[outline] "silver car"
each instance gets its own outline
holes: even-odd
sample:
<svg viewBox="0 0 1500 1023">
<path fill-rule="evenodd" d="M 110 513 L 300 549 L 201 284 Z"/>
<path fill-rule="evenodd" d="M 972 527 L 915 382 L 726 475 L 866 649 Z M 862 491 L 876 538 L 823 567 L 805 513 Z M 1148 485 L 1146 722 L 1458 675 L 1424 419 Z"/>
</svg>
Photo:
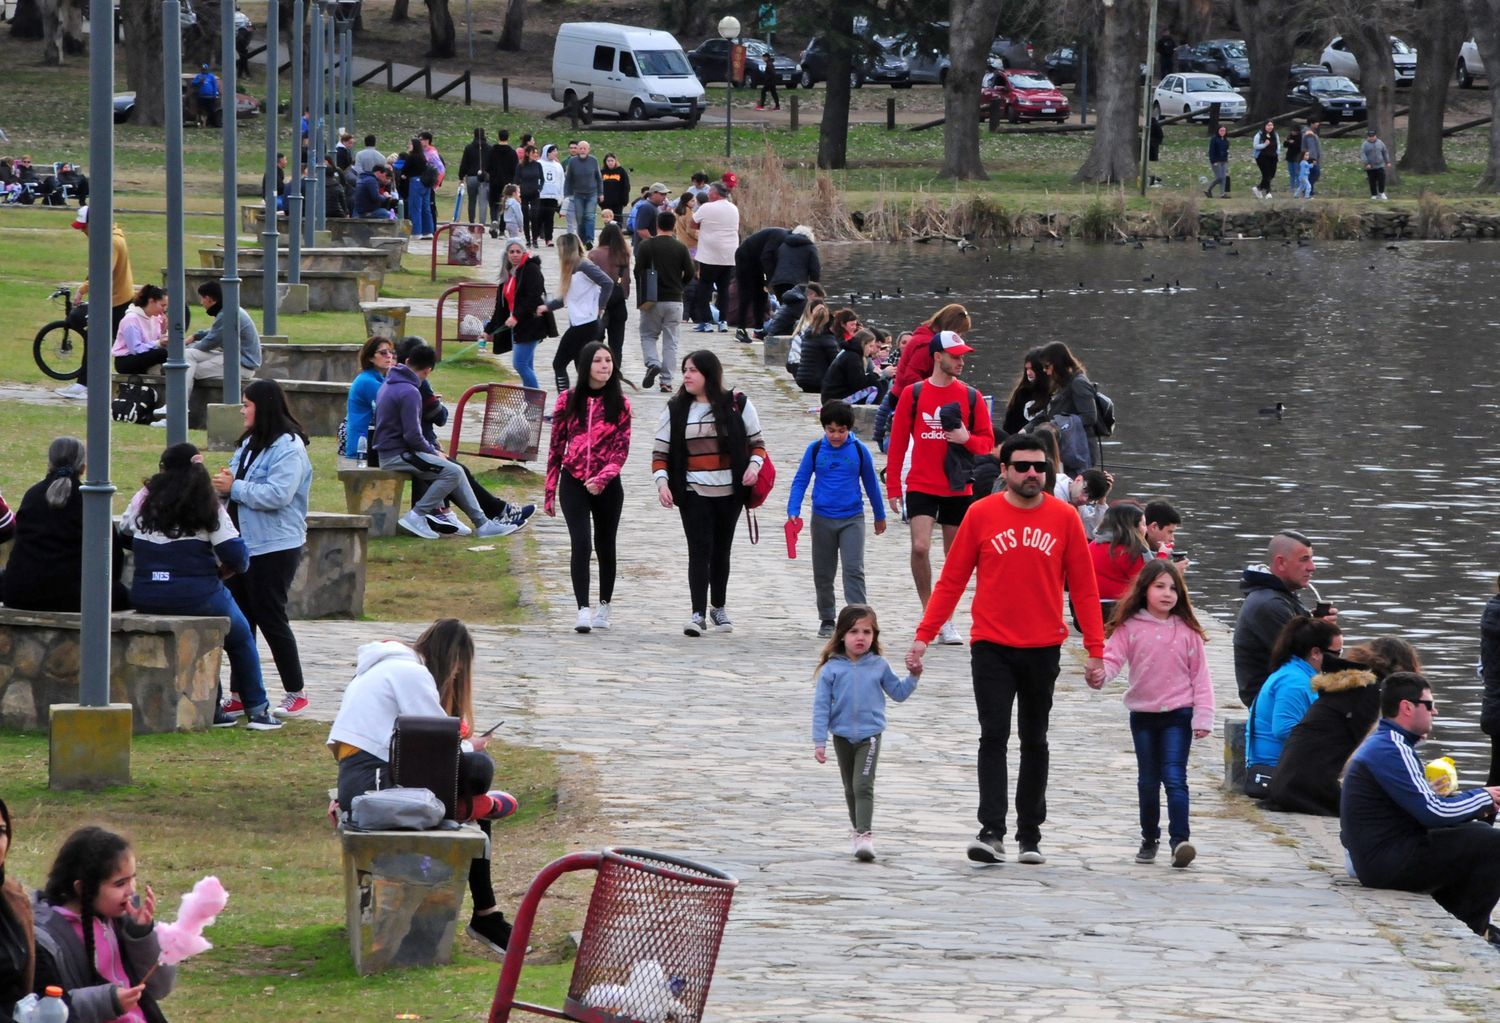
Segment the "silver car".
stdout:
<svg viewBox="0 0 1500 1023">
<path fill-rule="evenodd" d="M 1219 104 L 1221 119 L 1236 121 L 1246 116 L 1247 106 L 1245 99 L 1221 76 L 1201 73 L 1168 74 L 1156 87 L 1153 100 L 1153 115 L 1160 117 L 1172 117 L 1187 114 L 1190 120 L 1208 120 L 1213 104 Z"/>
<path fill-rule="evenodd" d="M 1323 50 L 1320 61 L 1330 75 L 1342 75 L 1356 82 L 1360 82 L 1360 69 L 1356 58 L 1341 36 L 1335 36 Z M 1414 81 L 1416 72 L 1417 51 L 1398 37 L 1390 36 L 1392 60 L 1397 85 L 1410 85 Z"/>
</svg>

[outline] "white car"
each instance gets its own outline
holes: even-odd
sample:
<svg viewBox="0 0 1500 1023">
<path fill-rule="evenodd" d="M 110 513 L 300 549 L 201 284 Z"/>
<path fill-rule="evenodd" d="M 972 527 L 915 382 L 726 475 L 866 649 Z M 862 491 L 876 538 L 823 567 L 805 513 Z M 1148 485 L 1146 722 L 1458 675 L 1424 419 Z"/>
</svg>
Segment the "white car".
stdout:
<svg viewBox="0 0 1500 1023">
<path fill-rule="evenodd" d="M 1477 78 L 1487 78 L 1486 71 L 1475 41 L 1471 39 L 1463 44 L 1456 68 L 1458 84 L 1462 88 L 1471 88 Z"/>
<path fill-rule="evenodd" d="M 1319 60 L 1330 75 L 1342 75 L 1356 82 L 1360 82 L 1360 70 L 1357 60 L 1340 35 L 1336 36 L 1325 47 Z M 1417 51 L 1396 36 L 1390 36 L 1392 58 L 1397 86 L 1413 84 L 1416 72 Z"/>
<path fill-rule="evenodd" d="M 1154 90 L 1153 114 L 1162 117 L 1170 117 L 1188 114 L 1191 120 L 1208 120 L 1212 104 L 1219 103 L 1221 120 L 1238 121 L 1247 114 L 1246 100 L 1221 76 L 1203 73 L 1168 74 Z"/>
</svg>

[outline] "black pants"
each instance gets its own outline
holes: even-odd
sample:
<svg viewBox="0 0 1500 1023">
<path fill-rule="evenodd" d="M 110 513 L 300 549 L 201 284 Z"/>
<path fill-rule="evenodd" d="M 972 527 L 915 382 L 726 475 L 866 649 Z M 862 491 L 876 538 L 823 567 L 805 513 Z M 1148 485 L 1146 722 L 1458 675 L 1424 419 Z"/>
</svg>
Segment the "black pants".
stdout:
<svg viewBox="0 0 1500 1023">
<path fill-rule="evenodd" d="M 115 356 L 114 363 L 116 372 L 123 374 L 145 374 L 155 367 L 161 365 L 168 359 L 168 349 L 160 347 L 144 352 Z"/>
<path fill-rule="evenodd" d="M 558 493 L 559 503 L 569 531 L 571 552 L 570 567 L 572 583 L 577 607 L 589 607 L 589 578 L 591 554 L 596 550 L 599 564 L 599 601 L 603 603 L 611 602 L 616 576 L 616 541 L 623 504 L 623 487 L 617 476 L 597 495 L 589 493 L 583 482 L 565 471 L 560 474 Z"/>
<path fill-rule="evenodd" d="M 1488 777 L 1485 784 L 1489 786 L 1500 785 L 1500 730 L 1496 734 L 1490 736 L 1491 748 L 1491 757 Z"/>
<path fill-rule="evenodd" d="M 533 229 L 533 240 L 550 243 L 552 241 L 555 219 L 560 206 L 558 200 L 550 198 L 543 198 L 538 200 L 536 212 L 536 222 Z"/>
<path fill-rule="evenodd" d="M 769 307 L 765 276 L 758 259 L 752 262 L 742 260 L 738 255 L 734 275 L 738 300 L 732 325 L 748 329 L 757 329 L 763 325 L 768 317 Z"/>
<path fill-rule="evenodd" d="M 77 383 L 87 387 L 88 351 L 88 335 L 86 331 L 82 335 L 83 345 L 79 372 L 77 378 Z M 119 324 L 132 303 L 128 301 L 111 308 L 111 338 L 118 335 Z"/>
<path fill-rule="evenodd" d="M 1383 878 L 1370 886 L 1428 893 L 1445 909 L 1479 935 L 1485 934 L 1491 913 L 1500 899 L 1500 831 L 1477 820 L 1455 826 L 1430 829 L 1406 858 L 1407 866 L 1391 878 Z"/>
<path fill-rule="evenodd" d="M 568 368 L 573 365 L 585 345 L 595 339 L 598 334 L 599 324 L 597 320 L 570 326 L 560 337 L 557 350 L 552 361 L 558 396 L 570 387 Z"/>
<path fill-rule="evenodd" d="M 710 306 L 713 293 L 717 292 L 717 304 L 721 317 L 727 318 L 730 312 L 728 302 L 729 285 L 733 275 L 734 266 L 730 265 L 708 264 L 698 263 L 699 270 L 696 299 L 696 312 L 693 318 L 697 323 L 711 323 L 713 318 Z"/>
<path fill-rule="evenodd" d="M 774 79 L 768 78 L 761 87 L 758 102 L 758 106 L 764 106 L 766 101 L 767 94 L 769 94 L 776 109 L 779 109 L 779 97 L 777 91 L 776 83 Z"/>
<path fill-rule="evenodd" d="M 536 232 L 536 226 L 539 216 L 540 199 L 537 197 L 527 198 L 523 196 L 520 200 L 522 205 L 523 217 L 523 225 L 526 241 L 529 245 L 533 244 L 537 237 Z"/>
<path fill-rule="evenodd" d="M 1276 174 L 1278 165 L 1275 159 L 1269 160 L 1258 160 L 1257 165 L 1261 176 L 1258 186 L 1263 192 L 1270 191 Z"/>
<path fill-rule="evenodd" d="M 677 503 L 688 547 L 688 569 L 691 609 L 694 614 L 705 614 L 708 606 L 723 608 L 726 602 L 733 538 L 743 504 L 733 496 L 717 497 L 704 497 L 689 489 Z"/>
<path fill-rule="evenodd" d="M 615 366 L 620 367 L 622 363 L 625 329 L 628 317 L 628 304 L 623 291 L 617 284 L 606 307 L 605 313 L 606 333 Z"/>
<path fill-rule="evenodd" d="M 258 630 L 265 636 L 284 689 L 287 693 L 300 693 L 304 688 L 304 678 L 296 639 L 289 624 L 286 608 L 289 590 L 301 557 L 301 548 L 290 549 L 252 556 L 247 572 L 229 578 L 225 584 L 249 623 L 252 635 Z"/>
<path fill-rule="evenodd" d="M 1372 198 L 1379 196 L 1385 192 L 1386 184 L 1386 169 L 1382 167 L 1365 169 Z"/>
<path fill-rule="evenodd" d="M 1013 706 L 1019 709 L 1020 761 L 1016 789 L 1016 839 L 1022 843 L 1037 843 L 1046 815 L 1046 790 L 1050 758 L 1047 732 L 1055 682 L 1059 672 L 1060 647 L 1017 648 L 976 640 L 971 647 L 972 680 L 981 733 L 978 753 L 979 823 L 997 835 L 1005 835 L 1008 804 L 1007 748 L 1011 731 Z"/>
</svg>

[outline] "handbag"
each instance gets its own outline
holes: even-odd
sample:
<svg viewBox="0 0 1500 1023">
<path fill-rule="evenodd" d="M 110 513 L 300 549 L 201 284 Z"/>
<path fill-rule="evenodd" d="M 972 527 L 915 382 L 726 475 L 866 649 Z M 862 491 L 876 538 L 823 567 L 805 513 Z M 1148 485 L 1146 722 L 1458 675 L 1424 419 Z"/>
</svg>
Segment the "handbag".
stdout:
<svg viewBox="0 0 1500 1023">
<path fill-rule="evenodd" d="M 513 346 L 513 329 L 508 327 L 503 327 L 491 336 L 491 349 L 494 354 L 504 354 L 510 352 Z"/>
<path fill-rule="evenodd" d="M 430 830 L 438 827 L 444 819 L 444 804 L 428 788 L 395 787 L 366 793 L 352 798 L 347 827 L 358 831 Z"/>
<path fill-rule="evenodd" d="M 1247 796 L 1257 799 L 1263 799 L 1267 797 L 1274 770 L 1274 765 L 1250 763 L 1247 766 L 1244 784 L 1244 791 Z M 1246 738 L 1247 746 L 1253 741 L 1254 731 L 1254 705 L 1252 700 L 1249 716 L 1246 723 Z"/>
<path fill-rule="evenodd" d="M 659 300 L 659 274 L 654 264 L 644 268 L 641 279 L 639 308 L 648 309 L 654 306 Z"/>
<path fill-rule="evenodd" d="M 445 818 L 457 819 L 459 770 L 460 766 L 460 719 L 456 717 L 401 715 L 395 719 L 390 745 L 391 779 L 393 786 L 426 788 L 437 796 L 443 805 Z"/>
</svg>

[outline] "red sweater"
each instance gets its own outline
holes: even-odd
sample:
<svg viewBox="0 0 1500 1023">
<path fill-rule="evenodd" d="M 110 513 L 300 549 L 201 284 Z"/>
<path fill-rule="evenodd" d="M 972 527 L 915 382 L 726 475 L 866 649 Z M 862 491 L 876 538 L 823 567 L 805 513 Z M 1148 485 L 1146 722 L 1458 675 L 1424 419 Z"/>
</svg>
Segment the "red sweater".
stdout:
<svg viewBox="0 0 1500 1023">
<path fill-rule="evenodd" d="M 902 391 L 892 418 L 887 465 L 887 491 L 892 500 L 901 497 L 901 471 L 908 443 L 912 444 L 912 465 L 907 480 L 907 489 L 936 496 L 958 496 L 972 494 L 972 486 L 956 491 L 950 489 L 945 464 L 948 443 L 938 421 L 938 409 L 945 404 L 958 402 L 961 416 L 970 430 L 970 437 L 964 446 L 976 455 L 991 453 L 995 445 L 990 415 L 982 394 L 976 394 L 973 422 L 969 422 L 969 398 L 967 385 L 957 380 L 944 387 L 936 387 L 929 378 L 921 386 L 915 418 L 918 429 L 913 430 L 912 387 Z"/>
<path fill-rule="evenodd" d="M 929 643 L 951 615 L 977 565 L 978 579 L 972 610 L 971 638 L 1017 648 L 1060 646 L 1069 634 L 1062 615 L 1064 588 L 1070 592 L 1090 657 L 1103 657 L 1103 627 L 1094 572 L 1081 521 L 1073 507 L 1047 494 L 1038 508 L 1018 509 L 1001 493 L 979 500 L 970 507 L 946 555 L 945 563 L 915 638 Z"/>
<path fill-rule="evenodd" d="M 929 378 L 933 371 L 935 359 L 931 351 L 931 341 L 935 333 L 927 323 L 920 324 L 902 348 L 891 388 L 891 393 L 899 395 L 909 384 Z"/>
<path fill-rule="evenodd" d="M 1109 542 L 1095 542 L 1088 545 L 1101 599 L 1114 601 L 1123 597 L 1147 561 L 1143 555 L 1132 554 L 1124 547 L 1113 553 Z"/>
</svg>

